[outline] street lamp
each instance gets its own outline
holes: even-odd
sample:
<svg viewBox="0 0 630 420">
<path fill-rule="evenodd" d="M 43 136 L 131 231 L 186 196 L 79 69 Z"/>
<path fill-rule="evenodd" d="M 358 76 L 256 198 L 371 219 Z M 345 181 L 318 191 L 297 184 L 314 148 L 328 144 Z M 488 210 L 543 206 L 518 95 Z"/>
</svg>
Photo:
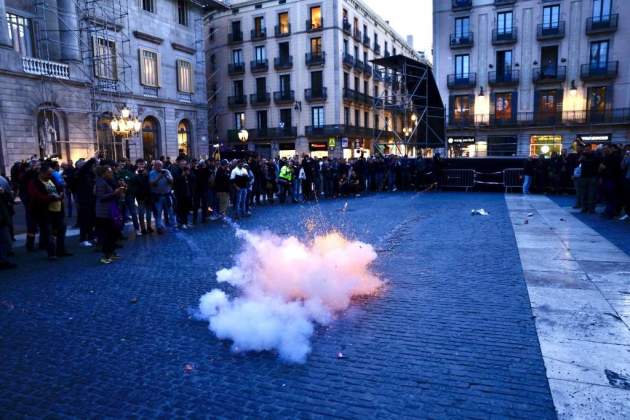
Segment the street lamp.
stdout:
<svg viewBox="0 0 630 420">
<path fill-rule="evenodd" d="M 570 89 L 570 93 L 572 96 L 576 96 L 578 91 L 575 80 L 572 80 L 571 83 Z"/>
<path fill-rule="evenodd" d="M 114 135 L 126 137 L 136 135 L 141 129 L 142 125 L 137 117 L 132 117 L 131 112 L 127 106 L 124 106 L 120 113 L 119 117 L 114 114 L 110 122 L 110 126 Z"/>
<path fill-rule="evenodd" d="M 248 131 L 245 129 L 243 129 L 238 132 L 238 137 L 240 141 L 244 143 L 248 141 L 249 135 Z"/>
</svg>

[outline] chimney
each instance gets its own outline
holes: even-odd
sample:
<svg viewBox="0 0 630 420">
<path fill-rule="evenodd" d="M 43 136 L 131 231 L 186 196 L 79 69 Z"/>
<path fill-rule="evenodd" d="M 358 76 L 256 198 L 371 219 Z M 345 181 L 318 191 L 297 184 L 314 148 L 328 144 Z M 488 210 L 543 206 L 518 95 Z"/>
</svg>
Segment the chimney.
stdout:
<svg viewBox="0 0 630 420">
<path fill-rule="evenodd" d="M 414 46 L 414 36 L 412 35 L 408 35 L 407 38 L 407 43 L 413 50 Z"/>
</svg>

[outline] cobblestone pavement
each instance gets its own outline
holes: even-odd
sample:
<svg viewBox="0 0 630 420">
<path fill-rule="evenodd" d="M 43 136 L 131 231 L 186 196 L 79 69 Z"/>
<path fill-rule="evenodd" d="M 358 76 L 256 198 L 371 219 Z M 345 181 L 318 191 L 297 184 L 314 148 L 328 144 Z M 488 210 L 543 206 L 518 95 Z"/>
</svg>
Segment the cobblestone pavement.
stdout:
<svg viewBox="0 0 630 420">
<path fill-rule="evenodd" d="M 260 208 L 242 227 L 306 236 L 306 219 L 330 225 L 349 235 L 374 244 L 380 253 L 375 269 L 389 282 L 379 297 L 359 300 L 330 327 L 319 329 L 313 338 L 313 351 L 305 365 L 286 365 L 269 353 L 236 355 L 208 332 L 207 324 L 190 319 L 189 312 L 201 295 L 216 286 L 214 271 L 230 264 L 239 245 L 226 225 L 210 225 L 157 237 L 144 237 L 126 243 L 120 263 L 99 267 L 96 254 L 81 249 L 76 256 L 50 265 L 42 255 L 19 258 L 19 271 L 0 274 L 0 416 L 109 416 L 249 418 L 313 418 L 333 416 L 343 418 L 488 418 L 492 417 L 555 418 L 555 414 L 513 232 L 503 195 L 440 193 L 381 195 L 349 200 L 347 210 L 342 213 L 343 201 L 327 201 L 318 206 Z M 484 207 L 491 216 L 470 216 L 470 209 Z M 347 357 L 337 359 L 339 350 Z"/>
</svg>

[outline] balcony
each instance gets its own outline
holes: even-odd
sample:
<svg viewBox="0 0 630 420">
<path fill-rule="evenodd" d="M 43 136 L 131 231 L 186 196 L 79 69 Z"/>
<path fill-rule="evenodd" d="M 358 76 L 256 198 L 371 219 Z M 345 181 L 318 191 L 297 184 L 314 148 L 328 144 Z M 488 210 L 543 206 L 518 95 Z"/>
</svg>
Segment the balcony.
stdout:
<svg viewBox="0 0 630 420">
<path fill-rule="evenodd" d="M 364 34 L 362 44 L 363 42 L 364 47 L 369 48 L 371 43 L 371 38 L 366 34 Z"/>
<path fill-rule="evenodd" d="M 375 55 L 381 55 L 381 48 L 380 44 L 376 43 L 375 43 L 373 48 L 374 50 Z"/>
<path fill-rule="evenodd" d="M 513 44 L 517 42 L 517 28 L 513 27 L 514 28 L 507 28 L 503 30 L 494 29 L 492 32 L 492 45 L 500 45 Z"/>
<path fill-rule="evenodd" d="M 228 44 L 234 44 L 243 42 L 243 32 L 241 31 L 237 31 L 239 32 L 235 32 L 228 34 Z"/>
<path fill-rule="evenodd" d="M 305 126 L 305 135 L 312 138 L 315 137 L 328 138 L 326 137 L 336 136 L 344 134 L 344 126 L 340 125 L 324 125 L 320 126 Z"/>
<path fill-rule="evenodd" d="M 290 36 L 291 34 L 291 27 L 290 23 L 285 25 L 275 26 L 274 31 L 275 36 L 278 37 L 283 37 Z"/>
<path fill-rule="evenodd" d="M 450 34 L 450 48 L 453 49 L 465 48 L 469 48 L 473 47 L 474 43 L 474 36 L 472 32 L 469 32 L 461 34 Z"/>
<path fill-rule="evenodd" d="M 507 71 L 499 72 L 493 71 L 488 73 L 488 84 L 493 87 L 506 86 L 518 86 L 520 79 L 520 70 L 505 70 Z"/>
<path fill-rule="evenodd" d="M 261 28 L 257 29 L 251 30 L 251 39 L 252 41 L 256 41 L 265 40 L 267 37 L 267 33 L 266 28 Z"/>
<path fill-rule="evenodd" d="M 256 106 L 269 105 L 270 103 L 270 94 L 265 92 L 258 92 L 260 93 L 251 94 L 250 97 L 250 103 L 252 106 Z"/>
<path fill-rule="evenodd" d="M 495 6 L 503 6 L 512 5 L 516 3 L 516 0 L 495 0 L 494 3 Z"/>
<path fill-rule="evenodd" d="M 265 133 L 260 134 L 265 134 L 265 138 L 270 139 L 276 139 L 283 138 L 281 139 L 296 138 L 297 136 L 297 127 L 280 127 L 276 128 L 269 128 L 265 129 Z"/>
<path fill-rule="evenodd" d="M 353 102 L 353 101 L 357 100 L 357 93 L 355 90 L 347 88 L 344 88 L 343 91 L 343 99 L 347 101 Z"/>
<path fill-rule="evenodd" d="M 326 55 L 325 52 L 319 52 L 317 53 L 306 53 L 305 55 L 305 59 L 307 67 L 321 66 L 325 65 L 325 59 Z"/>
<path fill-rule="evenodd" d="M 618 74 L 619 62 L 617 61 L 610 61 L 612 62 L 599 63 L 595 63 L 585 64 L 581 66 L 581 80 L 586 81 L 611 80 L 616 78 Z"/>
<path fill-rule="evenodd" d="M 369 78 L 372 77 L 373 69 L 373 67 L 367 63 L 364 63 L 363 68 L 363 70 L 365 77 Z"/>
<path fill-rule="evenodd" d="M 305 100 L 308 102 L 322 102 L 327 100 L 327 88 L 325 87 L 320 87 L 322 88 L 314 89 L 305 89 Z"/>
<path fill-rule="evenodd" d="M 247 97 L 244 95 L 236 95 L 232 96 L 228 96 L 228 107 L 231 108 L 238 108 L 245 107 L 247 104 Z"/>
<path fill-rule="evenodd" d="M 566 80 L 567 66 L 550 66 L 548 67 L 537 67 L 533 69 L 533 75 L 532 79 L 533 83 L 537 84 L 560 83 L 564 82 Z"/>
<path fill-rule="evenodd" d="M 231 75 L 240 75 L 245 73 L 245 63 L 230 63 L 232 64 L 228 64 L 228 74 Z"/>
<path fill-rule="evenodd" d="M 476 73 L 469 73 L 467 74 L 449 74 L 447 77 L 447 87 L 452 90 L 461 89 L 471 89 L 475 87 L 477 83 L 477 77 Z"/>
<path fill-rule="evenodd" d="M 306 31 L 308 32 L 312 32 L 319 31 L 323 30 L 323 18 L 322 18 L 318 20 L 307 20 L 306 23 Z"/>
<path fill-rule="evenodd" d="M 620 15 L 616 14 L 604 16 L 587 18 L 586 25 L 586 35 L 592 35 L 616 32 L 618 25 L 618 19 Z"/>
<path fill-rule="evenodd" d="M 459 11 L 470 10 L 472 7 L 472 0 L 452 0 L 452 11 Z"/>
<path fill-rule="evenodd" d="M 269 71 L 268 70 L 268 60 L 266 59 L 262 59 L 258 60 L 252 60 L 250 64 L 250 68 L 252 73 L 256 73 Z"/>
<path fill-rule="evenodd" d="M 355 58 L 353 69 L 357 72 L 363 72 L 364 70 L 364 63 L 362 60 L 356 59 Z"/>
<path fill-rule="evenodd" d="M 284 91 L 278 91 L 274 92 L 273 96 L 274 98 L 274 102 L 277 104 L 284 104 L 291 103 L 295 102 L 295 92 L 292 90 L 288 90 Z"/>
<path fill-rule="evenodd" d="M 490 128 L 513 127 L 571 127 L 590 126 L 598 124 L 605 125 L 603 124 L 627 125 L 630 121 L 630 108 L 619 108 L 602 111 L 583 110 L 577 111 L 553 112 L 547 112 L 539 110 L 534 112 L 521 112 L 506 116 L 489 115 L 483 114 L 474 115 L 470 114 L 456 115 L 449 115 L 448 122 L 449 128 L 473 128 L 477 127 Z"/>
<path fill-rule="evenodd" d="M 354 65 L 354 57 L 351 55 L 347 53 L 344 53 L 343 56 L 343 65 L 349 68 L 352 68 Z"/>
<path fill-rule="evenodd" d="M 279 57 L 274 58 L 274 69 L 277 70 L 284 70 L 291 69 L 293 66 L 293 57 L 291 56 L 284 56 Z"/>
<path fill-rule="evenodd" d="M 565 21 L 561 21 L 553 24 L 537 24 L 537 41 L 543 41 L 555 39 L 562 39 L 565 35 Z"/>
<path fill-rule="evenodd" d="M 26 56 L 22 56 L 23 69 L 25 73 L 60 79 L 70 79 L 70 74 L 69 65 L 52 61 L 44 60 Z"/>
<path fill-rule="evenodd" d="M 362 33 L 360 30 L 356 29 L 353 32 L 353 37 L 355 41 L 360 42 L 362 41 Z"/>
<path fill-rule="evenodd" d="M 344 34 L 351 35 L 352 33 L 352 24 L 346 19 L 348 18 L 344 18 L 343 21 L 343 26 L 342 26 Z"/>
</svg>

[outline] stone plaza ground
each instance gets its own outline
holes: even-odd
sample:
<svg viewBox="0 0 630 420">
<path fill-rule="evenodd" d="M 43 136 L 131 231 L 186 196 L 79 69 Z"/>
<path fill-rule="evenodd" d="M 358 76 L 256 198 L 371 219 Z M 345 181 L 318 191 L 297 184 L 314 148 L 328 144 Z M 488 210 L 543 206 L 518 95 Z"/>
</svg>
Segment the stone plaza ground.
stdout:
<svg viewBox="0 0 630 420">
<path fill-rule="evenodd" d="M 455 193 L 402 194 L 373 195 L 350 200 L 344 212 L 344 201 L 326 201 L 318 205 L 259 208 L 241 227 L 309 238 L 307 225 L 327 226 L 374 245 L 380 255 L 373 270 L 389 282 L 377 297 L 359 299 L 329 327 L 317 329 L 312 341 L 312 353 L 304 365 L 284 364 L 272 353 L 235 354 L 209 332 L 207 323 L 196 321 L 190 315 L 202 294 L 217 286 L 214 272 L 231 264 L 241 245 L 228 225 L 219 223 L 126 242 L 119 262 L 102 267 L 93 251 L 73 249 L 76 256 L 49 264 L 43 254 L 27 255 L 18 249 L 20 269 L 0 274 L 0 418 L 51 417 L 338 418 L 627 418 L 630 413 L 630 250 L 614 244 L 622 237 L 610 226 L 590 226 L 569 212 L 564 201 L 559 204 L 547 198 Z M 472 208 L 484 208 L 491 214 L 487 217 L 470 215 Z"/>
</svg>

